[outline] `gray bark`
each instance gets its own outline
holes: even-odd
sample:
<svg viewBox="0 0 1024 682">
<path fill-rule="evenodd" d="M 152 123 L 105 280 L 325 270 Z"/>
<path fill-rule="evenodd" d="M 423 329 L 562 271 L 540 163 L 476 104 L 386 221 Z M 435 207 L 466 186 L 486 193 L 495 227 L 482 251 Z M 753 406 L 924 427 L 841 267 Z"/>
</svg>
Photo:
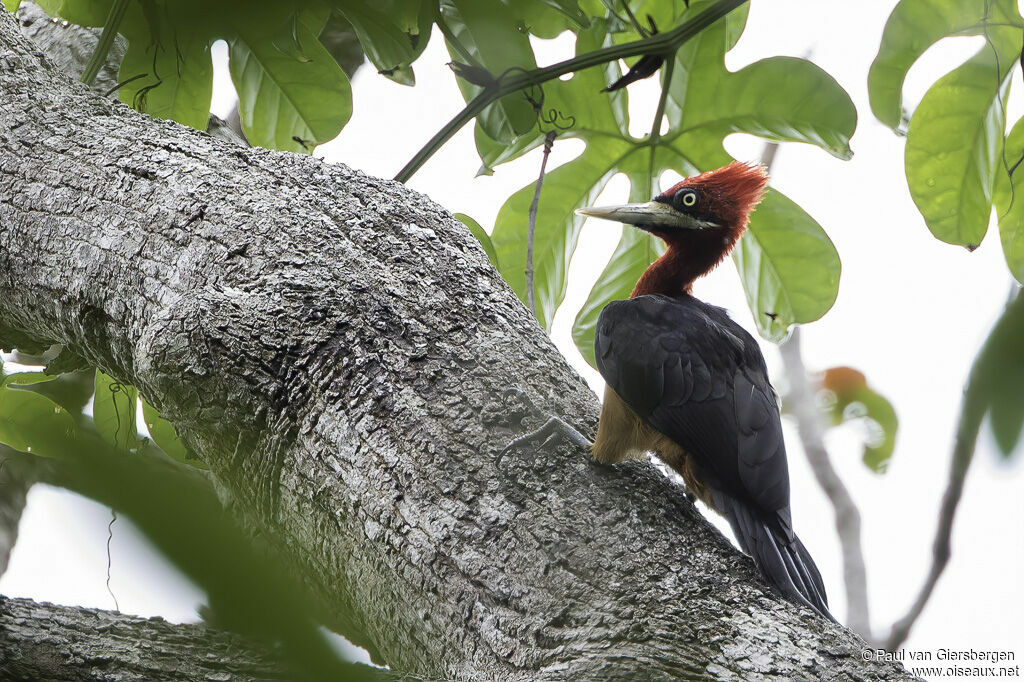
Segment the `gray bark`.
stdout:
<svg viewBox="0 0 1024 682">
<path fill-rule="evenodd" d="M 564 441 L 496 456 L 506 442 L 544 418 L 503 391 L 519 386 L 544 413 L 558 414 L 590 432 L 596 423 L 598 403 L 497 274 L 471 235 L 443 209 L 401 185 L 307 157 L 236 147 L 172 123 L 152 120 L 93 94 L 48 66 L 2 13 L 0 30 L 0 328 L 68 346 L 118 379 L 137 385 L 247 509 L 271 528 L 349 638 L 369 643 L 392 668 L 437 677 L 488 679 L 907 679 L 901 666 L 861 661 L 862 639 L 770 594 L 753 569 L 698 513 L 675 485 L 645 462 L 600 468 Z"/>
<path fill-rule="evenodd" d="M 160 618 L 145 619 L 97 609 L 62 606 L 0 596 L 0 680 L 43 680 L 51 682 L 145 682 L 195 680 L 203 682 L 292 680 L 296 679 L 293 672 L 281 667 L 280 659 L 272 645 L 251 640 L 201 624 L 172 624 Z M 353 664 L 353 668 L 384 682 L 415 682 L 418 678 Z"/>
<path fill-rule="evenodd" d="M 143 619 L 95 609 L 64 607 L 27 600 L 0 597 L 0 679 L 68 681 L 101 680 L 284 680 L 290 677 L 280 668 L 272 649 L 252 643 L 232 634 L 217 631 L 204 625 L 175 625 L 160 619 Z"/>
</svg>

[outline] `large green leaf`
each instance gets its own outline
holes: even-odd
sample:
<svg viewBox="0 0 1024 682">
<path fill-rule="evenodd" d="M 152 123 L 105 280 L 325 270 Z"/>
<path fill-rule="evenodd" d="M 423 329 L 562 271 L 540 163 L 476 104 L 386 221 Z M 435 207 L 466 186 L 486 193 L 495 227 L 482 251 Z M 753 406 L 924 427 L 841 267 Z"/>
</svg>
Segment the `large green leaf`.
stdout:
<svg viewBox="0 0 1024 682">
<path fill-rule="evenodd" d="M 621 238 L 607 265 L 590 292 L 587 301 L 577 315 L 572 332 L 574 343 L 589 364 L 595 366 L 594 336 L 599 315 L 608 302 L 628 298 L 644 270 L 666 250 L 663 242 L 646 232 L 624 224 Z M 651 196 L 652 190 L 650 179 L 643 176 L 630 175 L 630 202 L 642 202 Z M 594 225 L 592 229 L 600 229 L 600 225 Z"/>
<path fill-rule="evenodd" d="M 604 147 L 597 151 L 586 151 L 571 163 L 563 165 L 546 175 L 539 201 L 533 252 L 534 286 L 537 319 L 545 329 L 549 329 L 556 310 L 565 296 L 569 263 L 584 219 L 575 213 L 577 209 L 591 204 L 615 172 L 615 163 L 604 156 L 608 149 Z M 536 187 L 532 183 L 512 195 L 500 209 L 491 237 L 503 276 L 524 302 L 527 300 L 525 275 L 526 259 L 526 240 L 529 208 Z M 606 144 L 625 152 L 629 147 L 625 143 L 611 140 Z"/>
<path fill-rule="evenodd" d="M 454 213 L 454 217 L 464 224 L 480 243 L 488 258 L 491 263 L 496 269 L 500 269 L 497 255 L 490 237 L 483 229 L 476 220 L 466 214 L 460 213 Z"/>
<path fill-rule="evenodd" d="M 567 266 L 579 234 L 580 222 L 572 213 L 590 195 L 595 195 L 617 171 L 629 175 L 636 201 L 650 199 L 651 181 L 667 169 L 690 173 L 716 168 L 730 161 L 721 146 L 725 135 L 742 131 L 770 139 L 812 143 L 841 158 L 849 157 L 849 141 L 856 124 L 856 113 L 848 96 L 832 78 L 809 62 L 788 58 L 766 59 L 732 74 L 724 66 L 724 52 L 735 43 L 743 15 L 732 22 L 718 22 L 679 51 L 667 109 L 670 126 L 653 153 L 646 140 L 636 140 L 628 135 L 625 96 L 617 94 L 595 107 L 592 92 L 614 81 L 614 73 L 595 68 L 576 75 L 569 81 L 545 84 L 545 101 L 576 122 L 564 135 L 583 139 L 588 144 L 584 154 L 548 175 L 560 180 L 543 186 L 537 223 L 539 237 L 545 241 L 537 256 L 535 290 L 539 319 L 546 327 L 564 296 Z M 780 339 L 793 322 L 810 322 L 825 313 L 836 299 L 840 266 L 836 251 L 820 226 L 794 204 L 773 191 L 752 218 L 750 234 L 742 241 L 736 261 L 760 330 L 767 338 Z M 592 359 L 593 329 L 600 311 L 610 300 L 628 296 L 640 274 L 660 252 L 660 245 L 628 229 L 577 318 L 573 336 L 584 357 Z M 504 276 L 525 301 L 523 270 L 531 183 L 509 199 L 500 211 L 493 235 Z M 538 133 L 505 148 L 477 132 L 477 143 L 486 166 L 513 158 L 538 143 Z M 578 49 L 590 50 L 608 42 L 607 22 L 595 22 L 593 30 L 580 33 Z M 675 21 L 682 20 L 685 10 L 680 5 Z M 707 4 L 694 2 L 692 12 Z"/>
<path fill-rule="evenodd" d="M 25 386 L 49 382 L 56 379 L 57 375 L 49 375 L 42 372 L 23 372 L 4 375 L 0 367 L 0 389 L 10 386 Z"/>
<path fill-rule="evenodd" d="M 1018 289 L 993 328 L 977 358 L 965 394 L 981 401 L 989 416 L 989 422 L 1000 450 L 1006 457 L 1014 452 L 1024 428 L 1024 374 L 1024 296 Z"/>
<path fill-rule="evenodd" d="M 1019 27 L 1024 26 L 1013 0 L 902 0 L 894 9 L 886 24 L 878 52 L 870 68 L 868 82 L 871 107 L 876 117 L 891 128 L 898 130 L 907 116 L 902 110 L 902 88 L 908 70 L 929 47 L 943 37 L 954 35 L 981 35 L 987 25 L 1007 24 Z"/>
<path fill-rule="evenodd" d="M 49 16 L 58 17 L 75 24 L 94 27 L 103 26 L 106 22 L 113 0 L 41 0 L 37 3 Z M 9 11 L 15 11 L 20 4 L 20 0 L 5 0 L 4 3 Z"/>
<path fill-rule="evenodd" d="M 430 32 L 432 21 L 425 4 L 418 0 L 385 0 L 379 3 L 343 2 L 338 4 L 339 9 L 351 24 L 367 57 L 380 73 L 404 85 L 415 85 L 415 80 L 411 64 L 425 48 Z"/>
<path fill-rule="evenodd" d="M 514 12 L 504 3 L 491 0 L 442 0 L 441 7 L 449 52 L 455 61 L 465 62 L 471 59 L 498 79 L 510 68 L 533 69 L 536 65 L 528 35 L 518 29 Z M 525 93 L 516 93 L 506 96 L 485 109 L 477 118 L 489 137 L 500 142 L 508 143 L 532 128 L 536 119 L 536 114 Z M 458 78 L 458 84 L 467 102 L 479 94 L 483 88 Z"/>
<path fill-rule="evenodd" d="M 107 443 L 124 451 L 131 451 L 137 449 L 138 433 L 136 418 L 137 412 L 138 392 L 133 386 L 116 381 L 101 371 L 96 369 L 93 415 L 96 429 Z"/>
<path fill-rule="evenodd" d="M 1013 169 L 1013 165 L 1024 158 L 1024 118 L 1016 123 L 1008 136 L 997 168 L 996 179 L 995 201 L 998 212 L 1000 236 L 1005 258 L 1009 269 L 1018 282 L 1024 284 L 1024 162 Z M 1009 174 L 1012 168 L 1014 174 Z"/>
<path fill-rule="evenodd" d="M 787 197 L 771 189 L 751 217 L 750 227 L 732 255 L 740 273 L 747 299 L 761 336 L 776 342 L 783 340 L 792 324 L 817 320 L 830 309 L 837 295 L 841 267 L 839 257 L 831 241 L 818 223 Z"/>
<path fill-rule="evenodd" d="M 584 139 L 603 139 L 610 135 L 628 140 L 628 109 L 627 94 L 624 89 L 597 97 L 596 92 L 618 79 L 621 73 L 617 63 L 610 62 L 601 66 L 574 73 L 569 79 L 549 82 L 544 85 L 543 130 L 539 126 L 520 136 L 510 144 L 501 143 L 488 136 L 482 125 L 478 123 L 475 131 L 477 148 L 483 163 L 481 173 L 490 174 L 493 167 L 518 157 L 542 144 L 547 130 L 557 130 L 562 137 L 576 137 Z M 583 54 L 612 44 L 607 31 L 607 21 L 595 20 L 589 30 L 577 32 L 576 55 Z"/>
<path fill-rule="evenodd" d="M 174 460 L 202 469 L 209 468 L 191 452 L 181 441 L 172 425 L 160 415 L 158 411 L 144 400 L 141 401 L 144 421 L 150 436 L 155 444 L 166 454 Z"/>
<path fill-rule="evenodd" d="M 352 109 L 351 88 L 346 74 L 304 23 L 300 22 L 297 31 L 307 61 L 298 60 L 275 47 L 273 27 L 253 22 L 239 27 L 238 36 L 229 41 L 230 72 L 239 97 L 239 113 L 244 133 L 251 143 L 274 149 L 310 153 L 316 145 L 334 138 L 349 120 Z"/>
<path fill-rule="evenodd" d="M 3 6 L 8 12 L 12 13 L 16 13 L 20 5 L 21 0 L 3 0 Z"/>
<path fill-rule="evenodd" d="M 25 390 L 18 390 L 5 386 L 0 388 L 0 443 L 19 451 L 45 457 L 62 457 L 66 455 L 66 441 L 77 433 L 77 428 L 74 418 L 63 408 L 47 398 L 37 393 Z"/>
<path fill-rule="evenodd" d="M 932 233 L 940 240 L 973 248 L 980 243 L 986 232 L 991 211 L 996 170 L 1001 151 L 1005 121 L 1005 108 L 1008 80 L 998 75 L 996 58 L 989 46 L 985 46 L 970 60 L 942 78 L 930 88 L 911 119 L 905 153 L 906 174 L 911 195 Z"/>
<path fill-rule="evenodd" d="M 119 81 L 123 83 L 119 90 L 120 101 L 155 117 L 174 120 L 204 131 L 209 121 L 213 76 L 209 37 L 202 32 L 175 30 L 174 24 L 185 19 L 160 8 L 145 15 L 136 2 L 131 4 L 120 29 L 129 41 L 129 46 L 120 67 Z"/>
</svg>

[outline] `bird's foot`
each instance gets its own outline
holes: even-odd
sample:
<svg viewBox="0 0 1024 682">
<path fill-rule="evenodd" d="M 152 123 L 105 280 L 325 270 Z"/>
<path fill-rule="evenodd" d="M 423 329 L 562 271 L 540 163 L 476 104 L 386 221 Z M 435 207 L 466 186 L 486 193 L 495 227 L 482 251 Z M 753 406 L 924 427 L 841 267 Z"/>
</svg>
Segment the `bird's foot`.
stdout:
<svg viewBox="0 0 1024 682">
<path fill-rule="evenodd" d="M 499 457 L 503 456 L 513 449 L 527 443 L 542 439 L 541 445 L 536 450 L 542 450 L 551 442 L 559 436 L 563 437 L 579 446 L 589 450 L 592 443 L 576 429 L 560 418 L 552 416 L 538 429 L 513 440 L 499 453 Z"/>
<path fill-rule="evenodd" d="M 572 426 L 558 417 L 550 416 L 540 428 L 514 439 L 505 446 L 499 454 L 499 458 L 503 457 L 510 451 L 525 444 L 541 439 L 541 443 L 537 450 L 541 450 L 548 446 L 553 440 L 560 436 L 581 447 L 586 448 L 589 453 L 592 442 Z M 526 393 L 517 388 L 509 388 L 504 391 L 504 398 L 516 397 L 527 405 L 530 410 L 538 415 L 545 416 L 544 412 L 538 409 Z"/>
</svg>

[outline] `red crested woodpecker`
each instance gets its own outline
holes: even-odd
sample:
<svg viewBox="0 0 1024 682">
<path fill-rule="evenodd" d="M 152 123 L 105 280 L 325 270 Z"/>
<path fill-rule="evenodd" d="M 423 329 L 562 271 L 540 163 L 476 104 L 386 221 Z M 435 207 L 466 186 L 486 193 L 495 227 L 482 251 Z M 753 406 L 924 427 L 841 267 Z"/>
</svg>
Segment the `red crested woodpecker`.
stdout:
<svg viewBox="0 0 1024 682">
<path fill-rule="evenodd" d="M 778 403 L 758 343 L 723 310 L 692 297 L 693 281 L 710 271 L 728 255 L 746 229 L 750 213 L 762 198 L 768 179 L 764 168 L 735 162 L 719 169 L 687 178 L 646 204 L 580 209 L 584 215 L 626 223 L 663 239 L 668 250 L 642 274 L 629 300 L 609 303 L 599 317 L 595 337 L 596 363 L 607 384 L 597 437 L 590 449 L 597 462 L 612 463 L 652 451 L 679 474 L 698 498 L 728 519 L 742 548 L 751 555 L 765 578 L 787 598 L 830 618 L 822 579 L 812 559 L 792 528 L 789 478 Z"/>
</svg>

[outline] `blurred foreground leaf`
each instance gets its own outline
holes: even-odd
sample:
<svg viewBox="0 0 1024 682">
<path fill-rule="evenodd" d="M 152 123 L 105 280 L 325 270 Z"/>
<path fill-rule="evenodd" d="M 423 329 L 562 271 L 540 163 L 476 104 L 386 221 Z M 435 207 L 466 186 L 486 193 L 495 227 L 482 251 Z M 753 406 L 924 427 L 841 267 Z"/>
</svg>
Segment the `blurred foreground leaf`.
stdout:
<svg viewBox="0 0 1024 682">
<path fill-rule="evenodd" d="M 991 428 L 998 446 L 1004 456 L 1009 456 L 1016 451 L 1024 424 L 1024 297 L 1018 289 L 991 331 L 975 362 L 966 392 L 970 396 L 975 396 L 982 408 L 987 411 Z"/>
<path fill-rule="evenodd" d="M 864 442 L 863 461 L 875 473 L 885 473 L 893 452 L 898 428 L 898 419 L 894 408 L 888 400 L 869 386 L 863 373 L 849 367 L 832 367 L 823 373 L 821 385 L 825 395 L 821 401 L 825 409 L 828 422 L 834 426 L 853 421 L 863 421 L 867 432 Z"/>
</svg>

